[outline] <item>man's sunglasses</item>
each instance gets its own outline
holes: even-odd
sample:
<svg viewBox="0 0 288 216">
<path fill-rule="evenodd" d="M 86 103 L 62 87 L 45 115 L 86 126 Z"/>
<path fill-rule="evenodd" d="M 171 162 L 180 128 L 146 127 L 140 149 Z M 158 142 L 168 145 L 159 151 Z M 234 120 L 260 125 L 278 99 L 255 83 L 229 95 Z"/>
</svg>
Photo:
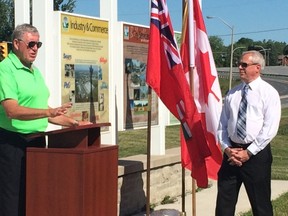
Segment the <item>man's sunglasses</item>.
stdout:
<svg viewBox="0 0 288 216">
<path fill-rule="evenodd" d="M 21 39 L 16 39 L 19 41 L 21 41 L 26 44 L 28 48 L 32 49 L 36 44 L 37 48 L 40 48 L 42 46 L 42 42 L 31 41 L 27 43 Z"/>
<path fill-rule="evenodd" d="M 252 65 L 257 65 L 260 63 L 251 63 L 251 64 L 243 62 L 239 62 L 238 65 L 239 68 L 240 66 L 245 69 L 246 68 Z"/>
</svg>

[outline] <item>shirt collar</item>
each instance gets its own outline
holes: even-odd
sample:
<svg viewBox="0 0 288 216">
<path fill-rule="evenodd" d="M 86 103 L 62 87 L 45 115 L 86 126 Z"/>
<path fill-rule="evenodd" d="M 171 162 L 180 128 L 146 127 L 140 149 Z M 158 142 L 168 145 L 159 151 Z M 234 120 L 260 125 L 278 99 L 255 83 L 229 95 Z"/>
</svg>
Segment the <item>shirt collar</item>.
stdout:
<svg viewBox="0 0 288 216">
<path fill-rule="evenodd" d="M 19 69 L 24 68 L 30 71 L 30 72 L 33 71 L 33 65 L 31 66 L 31 70 L 25 66 L 24 66 L 20 60 L 16 55 L 15 53 L 11 51 L 8 56 L 11 61 L 17 69 Z"/>
<path fill-rule="evenodd" d="M 262 80 L 260 76 L 248 84 L 249 85 L 249 89 L 252 90 L 257 88 L 260 84 L 261 80 Z M 244 88 L 245 83 L 244 83 L 242 88 Z"/>
</svg>

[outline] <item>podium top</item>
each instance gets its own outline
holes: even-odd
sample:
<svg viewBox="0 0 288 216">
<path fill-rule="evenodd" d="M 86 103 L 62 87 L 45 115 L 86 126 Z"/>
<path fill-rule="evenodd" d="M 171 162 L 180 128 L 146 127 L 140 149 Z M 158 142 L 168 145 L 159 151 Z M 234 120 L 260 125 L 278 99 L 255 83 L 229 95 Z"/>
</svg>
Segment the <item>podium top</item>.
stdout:
<svg viewBox="0 0 288 216">
<path fill-rule="evenodd" d="M 86 125 L 71 127 L 67 127 L 59 129 L 49 131 L 45 132 L 41 132 L 33 134 L 28 135 L 27 138 L 34 138 L 48 135 L 47 136 L 55 134 L 64 133 L 73 131 L 90 129 L 97 128 L 106 127 L 111 126 L 111 123 L 93 123 L 95 124 Z"/>
<path fill-rule="evenodd" d="M 88 129 L 89 131 L 89 129 L 98 128 L 104 127 L 111 126 L 111 123 L 94 123 L 96 124 L 85 125 L 73 127 L 69 127 L 55 130 L 44 132 L 44 134 L 49 136 L 51 134 L 63 133 L 77 130 L 84 130 Z"/>
<path fill-rule="evenodd" d="M 48 138 L 48 148 L 81 148 L 81 149 L 90 147 L 91 146 L 100 147 L 101 143 L 101 130 L 100 132 L 101 127 L 111 126 L 111 124 L 109 123 L 97 123 L 95 124 L 85 125 L 73 127 L 66 128 L 50 131 L 33 134 L 30 135 L 26 138 L 35 138 L 43 136 L 47 136 Z"/>
</svg>

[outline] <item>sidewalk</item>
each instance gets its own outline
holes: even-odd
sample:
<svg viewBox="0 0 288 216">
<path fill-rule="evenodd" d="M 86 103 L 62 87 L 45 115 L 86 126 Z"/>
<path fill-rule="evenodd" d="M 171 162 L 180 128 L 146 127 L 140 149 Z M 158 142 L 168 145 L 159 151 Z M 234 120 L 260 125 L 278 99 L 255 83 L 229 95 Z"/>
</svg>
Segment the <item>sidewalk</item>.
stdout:
<svg viewBox="0 0 288 216">
<path fill-rule="evenodd" d="M 217 182 L 213 181 L 211 187 L 200 191 L 196 193 L 196 216 L 214 216 L 215 205 L 217 192 Z M 180 216 L 182 211 L 182 204 L 181 197 L 179 197 L 176 203 L 157 206 L 153 212 L 149 212 L 151 216 Z M 271 184 L 272 190 L 271 196 L 273 200 L 277 198 L 282 194 L 288 191 L 288 181 L 272 180 Z M 250 205 L 244 186 L 242 185 L 239 196 L 236 211 L 236 215 L 242 212 L 242 213 L 247 211 L 250 209 Z M 192 195 L 190 194 L 185 197 L 185 208 L 186 216 L 192 216 Z M 146 216 L 146 212 L 141 214 L 137 214 L 137 216 Z"/>
</svg>

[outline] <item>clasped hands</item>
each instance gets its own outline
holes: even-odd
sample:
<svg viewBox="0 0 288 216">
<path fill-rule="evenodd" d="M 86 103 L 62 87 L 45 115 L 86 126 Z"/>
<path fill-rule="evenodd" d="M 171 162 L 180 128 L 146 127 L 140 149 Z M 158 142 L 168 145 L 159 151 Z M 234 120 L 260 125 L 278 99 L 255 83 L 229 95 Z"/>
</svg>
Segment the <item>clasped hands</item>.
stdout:
<svg viewBox="0 0 288 216">
<path fill-rule="evenodd" d="M 66 103 L 64 103 L 61 107 L 53 108 L 49 108 L 50 117 L 54 117 L 66 114 L 68 111 L 68 109 L 72 107 L 72 103 L 70 102 Z"/>
<path fill-rule="evenodd" d="M 64 103 L 61 107 L 53 108 L 49 108 L 50 121 L 55 124 L 59 124 L 59 125 L 71 127 L 72 126 L 78 126 L 94 124 L 92 122 L 88 121 L 77 121 L 65 115 L 68 111 L 68 109 L 72 107 L 72 103 L 70 102 L 66 103 Z"/>
<path fill-rule="evenodd" d="M 247 150 L 245 150 L 242 148 L 231 148 L 229 147 L 225 149 L 225 152 L 228 157 L 228 161 L 230 165 L 234 166 L 238 166 L 240 167 L 242 166 L 244 162 L 248 161 L 250 157 Z"/>
</svg>

